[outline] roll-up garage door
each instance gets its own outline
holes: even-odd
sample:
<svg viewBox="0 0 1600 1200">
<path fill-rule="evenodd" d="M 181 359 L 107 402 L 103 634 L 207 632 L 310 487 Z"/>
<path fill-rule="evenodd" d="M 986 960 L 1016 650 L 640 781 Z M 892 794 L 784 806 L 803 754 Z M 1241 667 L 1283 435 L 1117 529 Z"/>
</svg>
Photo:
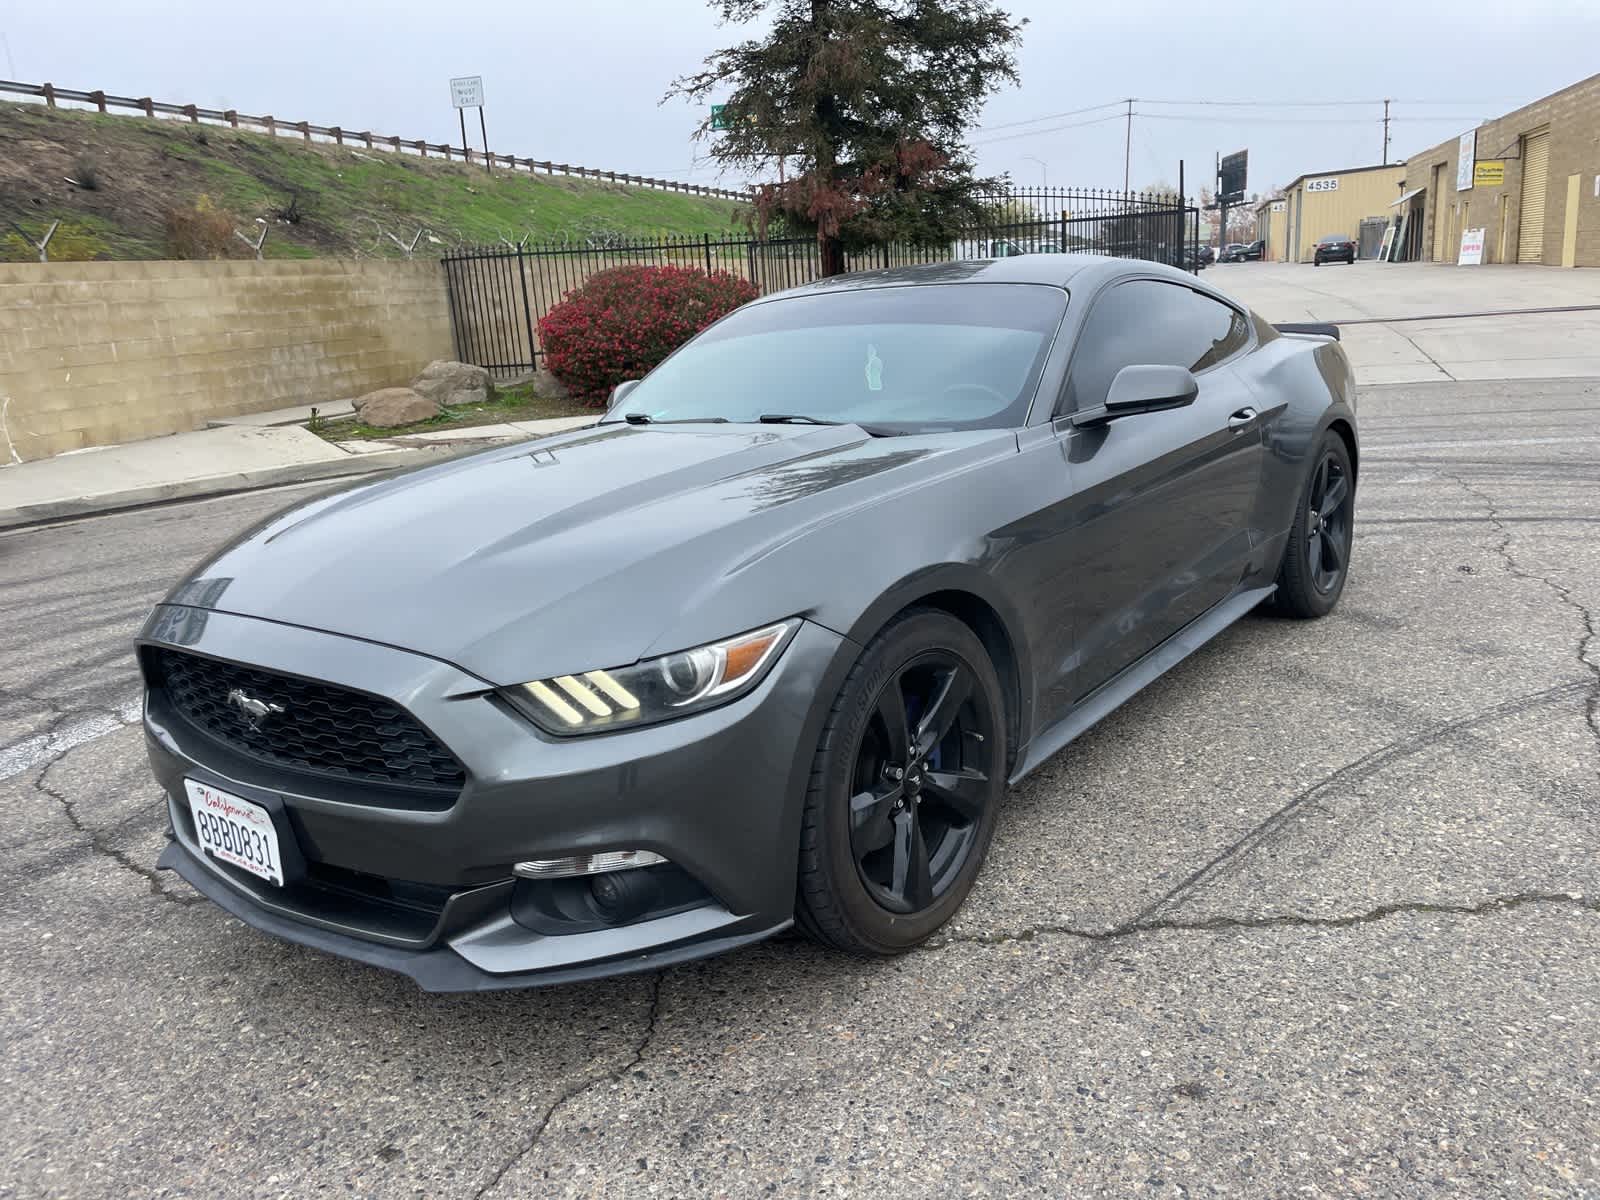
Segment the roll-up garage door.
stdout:
<svg viewBox="0 0 1600 1200">
<path fill-rule="evenodd" d="M 1449 181 L 1450 192 L 1446 191 L 1447 180 L 1444 165 L 1439 165 L 1434 168 L 1432 194 L 1430 198 L 1433 204 L 1433 261 L 1441 263 L 1454 263 L 1456 259 L 1455 249 L 1449 245 L 1449 209 L 1446 196 L 1454 196 L 1453 181 Z"/>
<path fill-rule="evenodd" d="M 1524 145 L 1524 159 L 1520 203 L 1518 263 L 1541 263 L 1544 240 L 1546 195 L 1548 188 L 1549 141 L 1548 132 L 1526 138 Z"/>
</svg>

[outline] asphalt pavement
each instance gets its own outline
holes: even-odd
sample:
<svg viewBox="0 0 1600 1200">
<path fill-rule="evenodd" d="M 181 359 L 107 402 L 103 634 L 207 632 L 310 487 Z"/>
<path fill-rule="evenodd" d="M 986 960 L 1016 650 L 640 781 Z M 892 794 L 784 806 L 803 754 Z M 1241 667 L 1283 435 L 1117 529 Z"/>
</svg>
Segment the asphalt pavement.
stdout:
<svg viewBox="0 0 1600 1200">
<path fill-rule="evenodd" d="M 315 487 L 259 492 L 0 534 L 0 922 L 0 1197 L 1122 1195 L 1600 1197 L 1600 381 L 1423 383 L 1366 390 L 1353 574 L 1336 614 L 1316 624 L 1249 618 L 1141 695 L 1011 793 L 976 894 L 937 943 L 893 962 L 847 960 L 793 938 L 654 975 L 523 993 L 429 997 L 404 979 L 273 941 L 240 925 L 152 866 L 162 843 L 161 801 L 144 764 L 130 636 L 167 584 L 220 541 Z"/>
</svg>

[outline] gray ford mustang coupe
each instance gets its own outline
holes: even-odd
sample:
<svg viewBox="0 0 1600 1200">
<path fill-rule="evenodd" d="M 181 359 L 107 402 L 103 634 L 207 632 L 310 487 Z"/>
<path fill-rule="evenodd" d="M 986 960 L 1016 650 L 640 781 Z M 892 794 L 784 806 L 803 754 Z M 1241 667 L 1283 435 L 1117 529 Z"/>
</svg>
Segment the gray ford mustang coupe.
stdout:
<svg viewBox="0 0 1600 1200">
<path fill-rule="evenodd" d="M 1191 277 L 1148 262 L 1040 254 L 836 277 L 737 309 L 618 395 L 596 426 L 325 495 L 272 518 L 200 566 L 153 611 L 139 639 L 149 755 L 167 798 L 172 840 L 159 861 L 245 923 L 290 940 L 405 973 L 430 991 L 524 986 L 651 968 L 748 944 L 792 925 L 840 950 L 880 956 L 910 949 L 946 923 L 975 884 L 1006 790 L 1131 695 L 1262 602 L 1291 617 L 1321 617 L 1338 601 L 1350 556 L 1358 452 L 1352 372 L 1332 332 L 1283 332 Z"/>
</svg>

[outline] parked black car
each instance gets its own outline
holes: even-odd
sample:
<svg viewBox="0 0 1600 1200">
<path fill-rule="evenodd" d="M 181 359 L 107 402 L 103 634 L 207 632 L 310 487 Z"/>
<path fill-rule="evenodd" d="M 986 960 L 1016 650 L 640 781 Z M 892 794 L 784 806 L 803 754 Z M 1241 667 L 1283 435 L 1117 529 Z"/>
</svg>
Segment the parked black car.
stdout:
<svg viewBox="0 0 1600 1200">
<path fill-rule="evenodd" d="M 1354 241 L 1345 235 L 1331 234 L 1320 239 L 1315 248 L 1313 265 L 1319 266 L 1326 262 L 1344 262 L 1353 265 L 1356 259 L 1356 249 Z"/>
<path fill-rule="evenodd" d="M 1245 261 L 1245 252 L 1248 246 L 1238 243 L 1231 243 L 1224 246 L 1221 261 L 1226 262 L 1238 262 Z"/>
<path fill-rule="evenodd" d="M 1265 243 L 1261 238 L 1243 246 L 1241 261 L 1260 261 L 1264 259 Z"/>
<path fill-rule="evenodd" d="M 950 262 L 830 278 L 741 306 L 629 385 L 594 426 L 358 485 L 275 515 L 199 566 L 154 609 L 139 638 L 147 741 L 172 839 L 159 860 L 240 921 L 279 937 L 407 974 L 428 990 L 484 990 L 651 969 L 751 943 L 792 925 L 842 951 L 884 956 L 917 946 L 951 918 L 976 882 L 1006 792 L 1107 714 L 1265 601 L 1289 617 L 1320 618 L 1338 602 L 1351 556 L 1357 456 L 1354 377 L 1333 329 L 1278 329 L 1194 277 L 1152 262 L 1034 252 L 996 261 Z M 244 942 L 237 925 L 192 919 L 196 937 Z M 1300 645 L 1313 635 L 1284 629 L 1242 640 Z M 1025 853 L 1021 817 L 1007 851 Z"/>
</svg>

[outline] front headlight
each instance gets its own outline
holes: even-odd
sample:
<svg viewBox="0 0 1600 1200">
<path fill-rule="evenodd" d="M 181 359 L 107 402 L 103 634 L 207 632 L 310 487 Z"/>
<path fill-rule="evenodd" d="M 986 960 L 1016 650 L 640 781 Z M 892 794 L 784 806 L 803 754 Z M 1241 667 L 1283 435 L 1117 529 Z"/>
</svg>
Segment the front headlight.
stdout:
<svg viewBox="0 0 1600 1200">
<path fill-rule="evenodd" d="M 550 733 L 562 735 L 605 731 L 673 719 L 722 704 L 752 689 L 763 678 L 801 622 L 793 619 L 696 648 L 643 661 L 630 666 L 545 678 L 503 690 L 501 694 L 528 718 Z"/>
</svg>

